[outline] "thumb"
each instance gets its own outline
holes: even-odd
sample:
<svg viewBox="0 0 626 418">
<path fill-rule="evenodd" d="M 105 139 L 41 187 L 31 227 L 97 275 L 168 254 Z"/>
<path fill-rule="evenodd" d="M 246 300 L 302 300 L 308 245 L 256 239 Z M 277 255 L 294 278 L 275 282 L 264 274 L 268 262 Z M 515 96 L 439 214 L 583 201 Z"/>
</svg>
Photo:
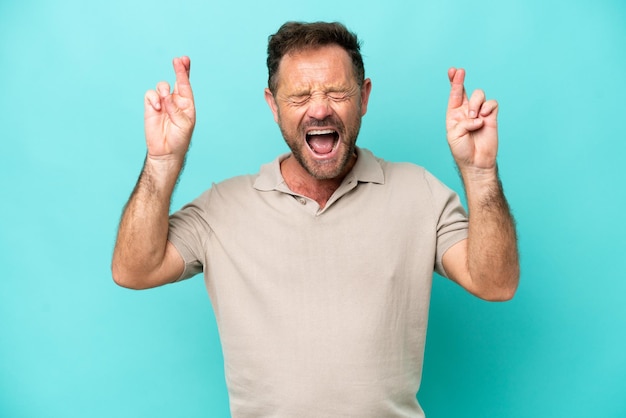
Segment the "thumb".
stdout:
<svg viewBox="0 0 626 418">
<path fill-rule="evenodd" d="M 184 108 L 186 104 L 187 99 L 178 98 L 178 100 L 174 99 L 173 95 L 168 95 L 162 99 L 163 106 L 169 117 L 174 124 L 179 127 L 187 127 L 190 122 L 189 118 L 185 113 L 182 108 Z"/>
<path fill-rule="evenodd" d="M 454 138 L 459 138 L 469 133 L 477 130 L 483 127 L 485 121 L 481 118 L 466 118 L 458 122 L 448 133 L 449 137 Z"/>
</svg>

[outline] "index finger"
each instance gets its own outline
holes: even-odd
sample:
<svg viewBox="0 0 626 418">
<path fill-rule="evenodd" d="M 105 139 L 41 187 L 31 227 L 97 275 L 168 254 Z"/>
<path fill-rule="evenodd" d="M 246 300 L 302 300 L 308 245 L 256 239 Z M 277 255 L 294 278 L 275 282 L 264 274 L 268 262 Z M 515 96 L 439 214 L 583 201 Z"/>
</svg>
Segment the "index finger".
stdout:
<svg viewBox="0 0 626 418">
<path fill-rule="evenodd" d="M 189 79 L 190 71 L 190 58 L 186 56 L 182 57 L 173 59 L 173 65 L 176 77 L 176 80 L 174 88 L 174 93 L 186 98 L 192 99 L 193 95 Z"/>
<path fill-rule="evenodd" d="M 468 98 L 464 86 L 465 70 L 461 68 L 459 70 L 453 67 L 448 70 L 448 77 L 451 83 L 451 87 L 448 105 L 448 109 L 457 108 L 468 101 Z"/>
</svg>

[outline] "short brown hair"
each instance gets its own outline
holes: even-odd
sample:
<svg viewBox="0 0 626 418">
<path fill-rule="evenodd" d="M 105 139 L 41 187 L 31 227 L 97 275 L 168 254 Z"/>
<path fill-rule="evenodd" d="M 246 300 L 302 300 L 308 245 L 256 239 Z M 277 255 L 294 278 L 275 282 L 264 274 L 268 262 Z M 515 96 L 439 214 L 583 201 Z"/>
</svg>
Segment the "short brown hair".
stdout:
<svg viewBox="0 0 626 418">
<path fill-rule="evenodd" d="M 281 26 L 277 32 L 269 37 L 267 64 L 269 76 L 268 85 L 270 90 L 275 93 L 277 85 L 277 75 L 281 59 L 287 54 L 296 51 L 336 44 L 344 49 L 351 58 L 355 76 L 359 85 L 362 86 L 364 79 L 364 68 L 363 61 L 360 51 L 360 43 L 356 35 L 348 30 L 343 24 L 336 22 L 316 22 L 312 23 L 296 22 L 287 22 Z"/>
</svg>

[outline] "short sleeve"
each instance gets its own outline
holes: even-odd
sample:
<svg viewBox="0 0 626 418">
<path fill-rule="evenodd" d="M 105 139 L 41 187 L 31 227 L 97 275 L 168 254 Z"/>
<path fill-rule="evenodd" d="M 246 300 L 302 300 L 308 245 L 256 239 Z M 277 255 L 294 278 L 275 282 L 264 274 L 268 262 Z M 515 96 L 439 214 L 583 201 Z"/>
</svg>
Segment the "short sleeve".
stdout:
<svg viewBox="0 0 626 418">
<path fill-rule="evenodd" d="M 467 238 L 468 234 L 468 215 L 461 203 L 460 199 L 457 193 L 450 189 L 437 179 L 431 174 L 425 171 L 425 179 L 430 188 L 432 196 L 433 208 L 437 221 L 437 236 L 435 266 L 435 271 L 442 276 L 447 277 L 442 261 L 444 253 L 455 244 Z"/>
<path fill-rule="evenodd" d="M 208 190 L 196 199 L 171 215 L 169 219 L 169 228 L 168 239 L 176 248 L 184 260 L 185 266 L 184 270 L 178 280 L 183 280 L 191 277 L 203 271 L 203 267 L 206 263 L 206 257 L 205 244 L 211 233 L 211 230 L 206 217 L 206 209 L 210 198 L 211 190 Z"/>
</svg>

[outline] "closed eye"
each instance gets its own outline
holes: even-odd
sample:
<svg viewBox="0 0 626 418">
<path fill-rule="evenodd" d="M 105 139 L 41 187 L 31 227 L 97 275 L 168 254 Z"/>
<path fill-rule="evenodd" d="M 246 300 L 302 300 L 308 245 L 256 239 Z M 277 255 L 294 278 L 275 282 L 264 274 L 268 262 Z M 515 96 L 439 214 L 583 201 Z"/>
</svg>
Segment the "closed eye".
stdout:
<svg viewBox="0 0 626 418">
<path fill-rule="evenodd" d="M 287 101 L 291 104 L 296 105 L 302 105 L 306 103 L 310 98 L 312 96 L 308 95 L 300 95 L 298 96 L 292 96 L 288 97 Z"/>
<path fill-rule="evenodd" d="M 331 100 L 336 101 L 343 101 L 348 99 L 351 97 L 346 93 L 330 93 L 327 95 Z"/>
<path fill-rule="evenodd" d="M 350 92 L 346 91 L 331 91 L 326 93 L 320 93 L 318 94 L 323 95 L 329 100 L 336 102 L 340 102 L 350 100 L 354 94 Z M 304 105 L 311 99 L 313 95 L 309 94 L 298 94 L 296 95 L 291 95 L 286 97 L 285 100 L 287 103 L 295 106 L 299 106 Z"/>
</svg>

